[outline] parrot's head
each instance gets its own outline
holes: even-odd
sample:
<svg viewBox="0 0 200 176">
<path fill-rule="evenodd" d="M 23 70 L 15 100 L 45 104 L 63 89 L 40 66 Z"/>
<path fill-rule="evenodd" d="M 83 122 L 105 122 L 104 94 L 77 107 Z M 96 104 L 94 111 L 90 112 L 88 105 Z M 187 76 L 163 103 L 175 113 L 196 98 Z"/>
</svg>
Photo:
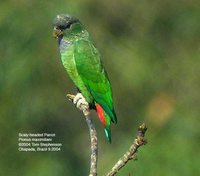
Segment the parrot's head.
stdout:
<svg viewBox="0 0 200 176">
<path fill-rule="evenodd" d="M 74 34 L 75 36 L 77 32 L 78 33 L 82 31 L 82 26 L 80 22 L 77 18 L 67 15 L 63 14 L 61 14 L 59 15 L 57 15 L 53 22 L 53 28 L 54 26 L 53 32 L 53 36 L 58 39 L 58 40 L 63 38 L 64 36 L 67 37 Z"/>
</svg>

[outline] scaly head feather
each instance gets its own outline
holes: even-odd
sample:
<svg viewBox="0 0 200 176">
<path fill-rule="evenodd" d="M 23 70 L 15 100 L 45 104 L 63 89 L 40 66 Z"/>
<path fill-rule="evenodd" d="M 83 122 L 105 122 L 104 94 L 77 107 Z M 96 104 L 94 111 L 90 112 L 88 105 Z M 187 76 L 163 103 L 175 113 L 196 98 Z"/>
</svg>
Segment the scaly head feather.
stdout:
<svg viewBox="0 0 200 176">
<path fill-rule="evenodd" d="M 54 29 L 53 32 L 53 36 L 59 40 L 61 40 L 64 36 L 64 38 L 71 39 L 80 34 L 84 32 L 84 28 L 80 21 L 76 18 L 69 15 L 61 14 L 59 15 L 57 15 L 53 22 Z"/>
</svg>

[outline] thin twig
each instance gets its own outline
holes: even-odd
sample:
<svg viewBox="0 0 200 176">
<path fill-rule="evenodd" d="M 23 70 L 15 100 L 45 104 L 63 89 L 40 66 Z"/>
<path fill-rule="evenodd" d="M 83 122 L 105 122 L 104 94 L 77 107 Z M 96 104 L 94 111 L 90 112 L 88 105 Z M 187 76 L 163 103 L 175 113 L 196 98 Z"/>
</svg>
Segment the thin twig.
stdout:
<svg viewBox="0 0 200 176">
<path fill-rule="evenodd" d="M 87 102 L 86 102 L 82 104 L 80 108 L 82 110 L 85 117 L 86 122 L 88 126 L 90 134 L 91 146 L 91 153 L 90 168 L 90 172 L 89 176 L 97 176 L 97 168 L 98 152 L 98 141 L 97 134 L 94 123 L 93 122 L 91 118 L 90 117 L 90 113 L 89 106 Z M 67 98 L 71 101 L 73 102 L 73 100 L 75 96 L 76 95 L 67 94 Z"/>
<path fill-rule="evenodd" d="M 114 176 L 119 170 L 125 166 L 128 161 L 134 159 L 132 160 L 136 160 L 137 159 L 136 154 L 136 153 L 139 147 L 146 144 L 148 142 L 144 139 L 147 128 L 145 124 L 142 124 L 138 129 L 138 133 L 135 139 L 132 144 L 128 150 L 117 162 L 113 167 L 106 175 L 107 176 Z"/>
</svg>

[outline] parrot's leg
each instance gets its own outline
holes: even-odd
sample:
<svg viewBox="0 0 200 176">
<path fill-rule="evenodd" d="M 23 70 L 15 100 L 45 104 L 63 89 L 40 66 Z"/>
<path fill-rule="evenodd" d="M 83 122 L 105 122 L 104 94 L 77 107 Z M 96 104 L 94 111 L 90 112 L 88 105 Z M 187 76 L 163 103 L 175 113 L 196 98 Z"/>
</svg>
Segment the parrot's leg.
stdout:
<svg viewBox="0 0 200 176">
<path fill-rule="evenodd" d="M 89 107 L 89 105 L 81 93 L 77 93 L 74 98 L 73 101 L 73 102 L 76 106 L 78 109 L 82 110 L 82 106 Z"/>
</svg>

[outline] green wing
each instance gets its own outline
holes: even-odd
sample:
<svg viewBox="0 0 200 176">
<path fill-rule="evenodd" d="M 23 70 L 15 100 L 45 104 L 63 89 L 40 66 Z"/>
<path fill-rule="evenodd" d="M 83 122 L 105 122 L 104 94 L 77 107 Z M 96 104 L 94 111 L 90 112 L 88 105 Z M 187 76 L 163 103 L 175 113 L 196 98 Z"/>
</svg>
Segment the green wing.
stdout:
<svg viewBox="0 0 200 176">
<path fill-rule="evenodd" d="M 115 124 L 117 122 L 117 120 L 113 105 L 112 93 L 111 86 L 109 81 L 105 70 L 101 62 L 99 53 L 91 41 L 85 39 L 81 39 L 81 40 L 76 41 L 74 47 L 74 59 L 76 64 L 77 70 L 81 78 L 87 89 L 90 93 L 94 99 L 96 103 L 98 103 L 102 106 L 104 110 Z"/>
</svg>

